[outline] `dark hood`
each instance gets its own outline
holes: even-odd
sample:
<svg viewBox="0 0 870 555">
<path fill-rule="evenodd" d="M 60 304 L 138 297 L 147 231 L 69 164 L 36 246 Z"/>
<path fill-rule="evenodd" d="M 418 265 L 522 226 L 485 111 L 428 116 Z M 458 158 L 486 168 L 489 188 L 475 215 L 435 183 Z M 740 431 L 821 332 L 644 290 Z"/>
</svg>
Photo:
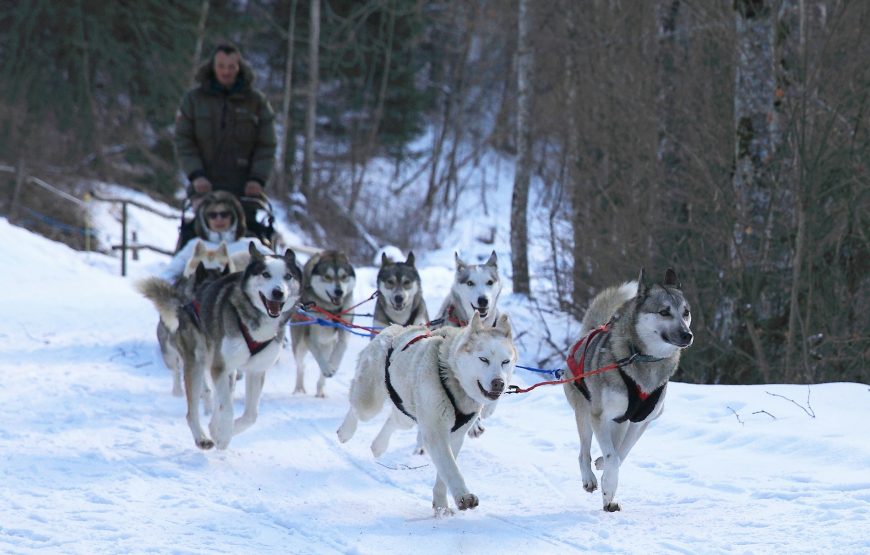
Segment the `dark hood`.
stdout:
<svg viewBox="0 0 870 555">
<path fill-rule="evenodd" d="M 240 70 L 235 84 L 232 89 L 232 92 L 241 92 L 252 89 L 255 78 L 255 74 L 250 66 L 244 59 L 240 59 Z M 213 69 L 213 59 L 211 58 L 202 64 L 197 71 L 195 79 L 205 90 L 212 90 L 212 83 L 219 87 Z"/>
</svg>

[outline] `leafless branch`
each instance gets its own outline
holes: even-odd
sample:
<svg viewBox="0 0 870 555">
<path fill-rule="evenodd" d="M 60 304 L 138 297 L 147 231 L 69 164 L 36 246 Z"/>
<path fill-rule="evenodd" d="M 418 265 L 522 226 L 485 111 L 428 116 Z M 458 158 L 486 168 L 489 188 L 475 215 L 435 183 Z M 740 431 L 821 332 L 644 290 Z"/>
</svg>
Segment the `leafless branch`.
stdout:
<svg viewBox="0 0 870 555">
<path fill-rule="evenodd" d="M 811 390 L 808 384 L 807 407 L 803 406 L 791 399 L 782 395 L 768 392 L 765 392 L 769 395 L 782 398 L 794 404 L 803 410 L 809 417 L 815 418 L 816 416 L 810 404 L 810 396 Z"/>
</svg>

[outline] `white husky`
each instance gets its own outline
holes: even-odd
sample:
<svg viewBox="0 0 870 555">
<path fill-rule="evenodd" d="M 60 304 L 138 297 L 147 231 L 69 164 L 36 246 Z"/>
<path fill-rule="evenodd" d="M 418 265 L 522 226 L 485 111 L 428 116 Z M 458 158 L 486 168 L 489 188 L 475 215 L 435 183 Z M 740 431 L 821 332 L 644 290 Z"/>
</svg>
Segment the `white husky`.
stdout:
<svg viewBox="0 0 870 555">
<path fill-rule="evenodd" d="M 424 326 L 402 327 L 394 324 L 385 329 L 361 352 L 355 376 L 350 387 L 350 409 L 337 432 L 340 442 L 347 442 L 354 434 L 359 420 L 367 421 L 379 413 L 387 397 L 394 408 L 371 446 L 373 454 L 379 457 L 387 448 L 391 434 L 397 429 L 409 429 L 417 422 L 425 445 L 437 471 L 436 483 L 433 489 L 433 507 L 437 514 L 450 514 L 447 499 L 448 489 L 460 511 L 476 507 L 479 502 L 477 496 L 469 491 L 457 465 L 456 459 L 463 444 L 466 431 L 484 407 L 498 400 L 512 376 L 517 356 L 507 315 L 501 316 L 494 327 L 483 325 L 476 311 L 465 328 L 446 327 L 430 333 Z"/>
<path fill-rule="evenodd" d="M 468 323 L 474 311 L 478 311 L 485 325 L 494 325 L 498 316 L 497 303 L 501 290 L 501 283 L 499 278 L 496 254 L 494 250 L 487 261 L 482 264 L 468 264 L 459 258 L 458 253 L 454 253 L 456 266 L 453 283 L 449 294 L 443 303 L 433 323 L 438 322 L 438 325 L 462 327 Z"/>
</svg>

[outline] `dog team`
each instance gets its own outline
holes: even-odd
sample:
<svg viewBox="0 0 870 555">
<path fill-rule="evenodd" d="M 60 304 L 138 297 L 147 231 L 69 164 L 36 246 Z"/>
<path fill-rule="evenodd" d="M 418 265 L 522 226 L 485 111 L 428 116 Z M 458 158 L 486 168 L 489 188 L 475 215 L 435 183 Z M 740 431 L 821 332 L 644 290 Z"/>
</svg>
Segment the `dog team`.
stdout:
<svg viewBox="0 0 870 555">
<path fill-rule="evenodd" d="M 316 253 L 300 268 L 293 250 L 287 249 L 283 255 L 264 254 L 252 242 L 246 252 L 229 257 L 224 244 L 212 251 L 199 244 L 175 284 L 155 276 L 136 283 L 139 291 L 155 305 L 159 314 L 157 338 L 164 361 L 173 374 L 173 395 L 186 395 L 188 425 L 199 449 L 227 449 L 231 439 L 254 424 L 267 370 L 277 363 L 288 325 L 297 372 L 294 393 L 304 393 L 304 359 L 309 352 L 320 369 L 315 396 L 324 397 L 325 380 L 337 373 L 347 347 L 356 275 L 346 254 L 332 250 Z M 370 446 L 375 458 L 386 452 L 393 431 L 417 427 L 417 453 L 428 453 L 437 472 L 431 503 L 437 515 L 452 513 L 447 496 L 460 511 L 477 507 L 480 499 L 468 488 L 456 461 L 466 435 L 477 437 L 485 431 L 480 421 L 491 415 L 511 381 L 518 357 L 510 317 L 497 309 L 501 287 L 495 251 L 484 263 L 468 264 L 456 254 L 453 284 L 436 317 L 430 321 L 413 252 L 400 262 L 382 254 L 373 318 L 372 339 L 360 352 L 349 393 L 349 409 L 336 434 L 342 444 L 353 438 L 359 423 L 376 417 L 386 403 L 392 409 Z M 591 303 L 581 323 L 580 337 L 567 354 L 565 378 L 558 380 L 574 413 L 580 441 L 579 461 L 583 488 L 590 493 L 599 488 L 591 461 L 591 441 L 594 434 L 602 454 L 596 461 L 605 512 L 621 509 L 614 499 L 622 462 L 648 426 L 662 411 L 668 383 L 677 369 L 681 353 L 693 342 L 690 307 L 674 270 L 668 269 L 662 282 L 651 282 L 642 269 L 637 280 L 601 291 Z M 233 390 L 241 378 L 245 385 L 244 412 L 236 419 L 233 412 Z M 211 414 L 207 433 L 202 429 L 200 414 Z"/>
</svg>

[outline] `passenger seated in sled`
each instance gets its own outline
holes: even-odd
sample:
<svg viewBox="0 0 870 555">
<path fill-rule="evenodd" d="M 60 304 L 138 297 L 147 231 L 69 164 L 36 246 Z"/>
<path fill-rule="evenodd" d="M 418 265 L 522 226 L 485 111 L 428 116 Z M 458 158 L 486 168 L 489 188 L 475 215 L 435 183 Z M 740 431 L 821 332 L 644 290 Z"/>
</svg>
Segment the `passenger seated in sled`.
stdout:
<svg viewBox="0 0 870 555">
<path fill-rule="evenodd" d="M 208 249 L 217 249 L 222 241 L 227 244 L 228 254 L 232 257 L 239 254 L 243 257 L 247 254 L 249 243 L 254 242 L 263 253 L 272 253 L 271 245 L 258 237 L 250 235 L 244 210 L 240 201 L 233 194 L 223 191 L 216 191 L 200 197 L 196 203 L 195 215 L 189 221 L 183 220 L 176 253 L 160 276 L 169 281 L 174 281 L 181 276 L 188 261 L 191 257 L 198 242 L 203 242 Z M 267 225 L 271 229 L 271 219 Z"/>
<path fill-rule="evenodd" d="M 233 205 L 233 211 L 242 214 L 234 217 L 234 229 L 237 222 L 242 222 L 239 235 L 234 238 L 222 238 L 226 240 L 237 240 L 242 237 L 256 237 L 264 245 L 275 251 L 280 245 L 280 234 L 274 229 L 274 218 L 271 205 L 264 194 L 253 196 L 243 196 L 238 198 L 233 194 L 223 191 L 215 191 L 207 194 L 192 194 L 186 199 L 182 209 L 181 223 L 179 227 L 179 237 L 176 245 L 175 252 L 179 252 L 192 239 L 196 237 L 209 240 L 209 222 L 202 219 L 199 214 L 199 210 L 203 203 L 217 195 Z M 222 225 L 219 221 L 211 223 Z"/>
</svg>

